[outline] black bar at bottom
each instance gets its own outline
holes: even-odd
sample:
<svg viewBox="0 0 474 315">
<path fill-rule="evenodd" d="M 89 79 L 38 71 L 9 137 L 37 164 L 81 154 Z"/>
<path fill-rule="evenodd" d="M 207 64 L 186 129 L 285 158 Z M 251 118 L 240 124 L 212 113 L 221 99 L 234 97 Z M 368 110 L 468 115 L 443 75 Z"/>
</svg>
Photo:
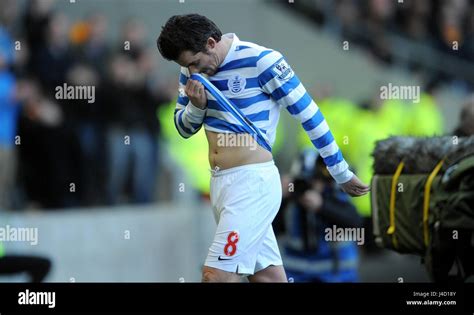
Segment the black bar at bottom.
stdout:
<svg viewBox="0 0 474 315">
<path fill-rule="evenodd" d="M 474 314 L 474 283 L 449 285 L 401 283 L 385 284 L 374 283 L 366 284 L 307 284 L 299 283 L 277 284 L 255 284 L 243 283 L 233 284 L 169 283 L 45 283 L 41 284 L 3 283 L 0 286 L 0 314 L 42 312 L 131 312 L 135 313 L 167 311 L 176 312 L 190 312 L 201 311 L 210 312 L 237 311 L 251 311 L 263 312 L 282 311 L 292 313 L 305 311 L 322 312 L 382 312 L 425 313 Z M 54 308 L 52 296 L 54 291 Z"/>
</svg>

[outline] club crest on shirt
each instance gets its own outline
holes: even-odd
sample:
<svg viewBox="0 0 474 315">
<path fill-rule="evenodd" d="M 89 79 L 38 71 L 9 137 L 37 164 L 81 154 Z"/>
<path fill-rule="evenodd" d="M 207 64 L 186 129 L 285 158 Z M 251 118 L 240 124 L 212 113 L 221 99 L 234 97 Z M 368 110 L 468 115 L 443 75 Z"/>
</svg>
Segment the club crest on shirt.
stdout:
<svg viewBox="0 0 474 315">
<path fill-rule="evenodd" d="M 233 94 L 237 94 L 241 92 L 245 88 L 246 84 L 246 79 L 243 77 L 239 75 L 233 75 L 228 81 L 228 85 L 229 91 Z"/>
<path fill-rule="evenodd" d="M 272 69 L 272 70 L 276 75 L 279 80 L 288 80 L 292 78 L 294 74 L 293 70 L 291 68 L 288 64 L 284 59 L 282 59 L 276 63 Z"/>
</svg>

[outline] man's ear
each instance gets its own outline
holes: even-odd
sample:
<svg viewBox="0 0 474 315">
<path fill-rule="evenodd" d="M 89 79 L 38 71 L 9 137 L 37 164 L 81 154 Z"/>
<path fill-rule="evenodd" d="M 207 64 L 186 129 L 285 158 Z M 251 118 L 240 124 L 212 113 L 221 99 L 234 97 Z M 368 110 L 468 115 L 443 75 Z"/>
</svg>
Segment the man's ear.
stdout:
<svg viewBox="0 0 474 315">
<path fill-rule="evenodd" d="M 211 37 L 209 37 L 207 41 L 207 45 L 206 45 L 208 50 L 210 49 L 214 49 L 217 43 L 215 39 Z"/>
</svg>

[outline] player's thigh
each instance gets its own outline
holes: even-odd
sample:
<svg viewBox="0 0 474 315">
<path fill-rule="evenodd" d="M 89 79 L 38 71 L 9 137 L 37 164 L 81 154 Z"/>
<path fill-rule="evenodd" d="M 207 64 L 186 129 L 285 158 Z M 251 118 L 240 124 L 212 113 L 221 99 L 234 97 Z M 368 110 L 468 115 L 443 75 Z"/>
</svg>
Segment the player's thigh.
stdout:
<svg viewBox="0 0 474 315">
<path fill-rule="evenodd" d="M 248 277 L 249 281 L 252 282 L 284 282 L 284 283 L 288 282 L 285 271 L 283 265 L 277 265 L 279 266 L 272 265 L 270 265 L 265 268 Z"/>
<path fill-rule="evenodd" d="M 207 266 L 203 266 L 202 278 L 202 282 L 241 282 L 241 276 L 235 273 L 231 272 L 224 271 L 219 269 Z"/>
</svg>

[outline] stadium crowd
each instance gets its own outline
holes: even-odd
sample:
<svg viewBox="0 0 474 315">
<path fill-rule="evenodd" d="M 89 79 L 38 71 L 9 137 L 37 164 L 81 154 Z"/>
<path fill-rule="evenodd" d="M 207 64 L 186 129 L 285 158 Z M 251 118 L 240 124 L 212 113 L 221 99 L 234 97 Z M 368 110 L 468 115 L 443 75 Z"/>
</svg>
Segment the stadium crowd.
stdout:
<svg viewBox="0 0 474 315">
<path fill-rule="evenodd" d="M 424 45 L 436 51 L 467 61 L 474 61 L 474 2 L 467 0 L 454 0 L 450 1 L 434 0 L 401 1 L 383 0 L 339 0 L 335 1 L 317 0 L 299 0 L 292 4 L 303 13 L 308 16 L 319 25 L 337 34 L 345 40 L 360 44 L 367 48 L 376 59 L 391 65 L 395 62 L 394 56 L 401 47 L 395 47 L 389 36 L 396 35 L 407 40 Z M 443 73 L 429 73 L 436 81 L 458 80 L 460 75 L 450 76 Z M 413 70 L 420 70 L 420 64 L 415 61 L 407 65 Z M 468 84 L 468 89 L 473 89 L 473 82 L 464 82 Z"/>
<path fill-rule="evenodd" d="M 131 202 L 141 203 L 154 201 L 160 128 L 156 113 L 160 104 L 170 101 L 169 92 L 158 83 L 156 57 L 145 42 L 146 30 L 140 20 L 130 19 L 122 24 L 121 35 L 117 42 L 111 42 L 107 35 L 108 18 L 101 13 L 93 12 L 80 21 L 72 21 L 65 15 L 54 10 L 54 0 L 34 0 L 28 2 L 24 12 L 16 1 L 1 1 L 2 22 L 0 26 L 0 89 L 2 99 L 0 103 L 0 158 L 1 162 L 0 187 L 3 207 L 25 207 L 58 208 L 119 203 L 122 192 L 129 192 Z M 93 87 L 93 99 L 76 95 L 58 94 L 58 90 L 67 85 Z"/>
</svg>

